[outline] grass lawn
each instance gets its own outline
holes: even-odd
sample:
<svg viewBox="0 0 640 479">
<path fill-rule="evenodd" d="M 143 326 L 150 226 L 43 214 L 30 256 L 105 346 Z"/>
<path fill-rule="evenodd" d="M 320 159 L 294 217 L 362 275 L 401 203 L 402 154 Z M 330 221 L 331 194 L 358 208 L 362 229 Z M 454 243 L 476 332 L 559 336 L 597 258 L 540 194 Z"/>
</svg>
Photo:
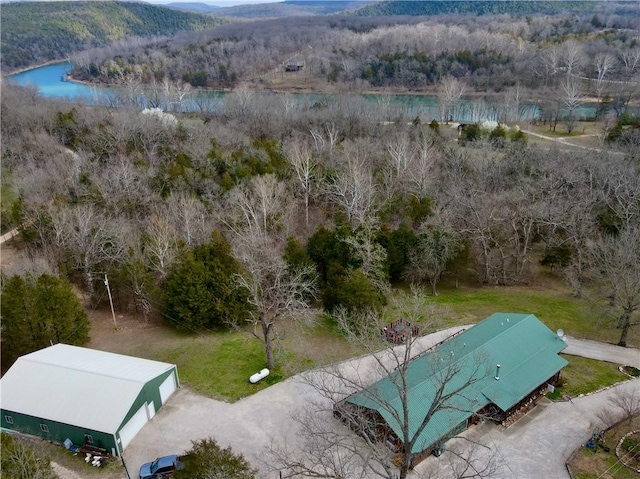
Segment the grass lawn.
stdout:
<svg viewBox="0 0 640 479">
<path fill-rule="evenodd" d="M 548 394 L 548 397 L 552 399 L 558 399 L 565 395 L 574 397 L 596 391 L 600 389 L 629 379 L 629 377 L 618 370 L 619 365 L 601 361 L 569 355 L 562 355 L 569 363 L 561 372 L 562 385 L 556 387 L 554 393 Z"/>
<path fill-rule="evenodd" d="M 301 327 L 290 322 L 281 323 L 280 347 L 276 353 L 277 369 L 271 370 L 268 377 L 252 385 L 248 379 L 253 374 L 266 367 L 266 359 L 263 344 L 246 331 L 210 333 L 191 336 L 188 342 L 182 342 L 170 348 L 156 351 L 151 359 L 172 363 L 178 366 L 180 381 L 198 392 L 207 396 L 232 402 L 259 391 L 281 380 L 318 365 L 342 360 L 361 353 L 357 351 L 340 336 L 329 322 L 320 319 L 316 324 L 305 327 Z"/>
<path fill-rule="evenodd" d="M 559 121 L 556 127 L 556 131 L 551 130 L 549 124 L 544 124 L 539 122 L 535 125 L 528 124 L 521 128 L 540 134 L 551 137 L 560 138 L 577 138 L 586 135 L 590 135 L 599 134 L 602 129 L 602 123 L 590 121 L 577 121 L 572 132 L 568 133 L 565 121 Z"/>
<path fill-rule="evenodd" d="M 279 329 L 279 352 L 275 359 L 280 366 L 265 379 L 256 384 L 249 383 L 248 377 L 266 367 L 265 354 L 262 345 L 248 330 L 229 332 L 224 331 L 195 334 L 180 333 L 160 322 L 145 323 L 139 319 L 122 317 L 118 321 L 118 330 L 114 332 L 109 311 L 89 311 L 92 318 L 91 340 L 89 347 L 177 364 L 181 384 L 209 397 L 233 402 L 278 381 L 318 365 L 339 361 L 362 353 L 346 342 L 330 320 L 321 317 L 313 325 L 301 326 L 291 322 L 283 322 Z M 475 323 L 495 312 L 516 312 L 536 314 L 552 331 L 562 327 L 569 336 L 594 339 L 616 343 L 620 331 L 598 321 L 593 309 L 586 301 L 573 298 L 567 288 L 559 282 L 550 282 L 544 287 L 466 287 L 455 288 L 446 284 L 439 287 L 439 296 L 428 298 L 441 311 L 444 321 L 421 331 L 426 334 L 449 326 Z M 580 379 L 588 390 L 591 386 L 590 371 L 596 367 L 588 366 L 587 371 Z M 629 336 L 629 345 L 640 345 L 640 332 L 632 330 Z M 389 316 L 393 319 L 394 313 L 390 307 Z"/>
<path fill-rule="evenodd" d="M 263 389 L 282 377 L 279 370 L 272 371 L 268 378 L 256 384 L 251 384 L 248 379 L 253 374 L 265 367 L 265 355 L 260 343 L 241 332 L 211 333 L 194 336 L 187 342 L 183 342 L 163 351 L 157 351 L 152 359 L 177 364 L 181 383 L 187 385 L 196 391 L 207 396 L 228 401 L 234 401 Z"/>
<path fill-rule="evenodd" d="M 248 377 L 266 367 L 266 358 L 262 343 L 252 336 L 249 330 L 202 332 L 194 335 L 178 331 L 159 321 L 146 322 L 138 318 L 122 316 L 118 318 L 118 329 L 114 331 L 113 323 L 110 318 L 110 311 L 98 310 L 89 310 L 91 329 L 89 347 L 102 350 L 176 364 L 181 384 L 209 397 L 232 402 L 263 389 L 280 380 L 317 365 L 337 361 L 360 354 L 341 337 L 329 322 L 322 320 L 305 327 L 285 321 L 280 328 L 279 341 L 280 347 L 275 357 L 279 367 L 271 371 L 269 376 L 256 384 L 251 384 Z"/>
<path fill-rule="evenodd" d="M 578 338 L 598 340 L 615 344 L 619 340 L 620 331 L 601 318 L 596 307 L 587 300 L 578 299 L 572 296 L 568 288 L 557 281 L 549 287 L 492 287 L 488 286 L 476 288 L 466 287 L 455 288 L 445 285 L 439 288 L 439 296 L 429 298 L 436 304 L 445 308 L 445 326 L 450 326 L 477 322 L 496 312 L 532 313 L 553 331 L 562 328 L 567 335 Z M 636 328 L 629 331 L 628 346 L 640 346 L 640 330 Z"/>
</svg>

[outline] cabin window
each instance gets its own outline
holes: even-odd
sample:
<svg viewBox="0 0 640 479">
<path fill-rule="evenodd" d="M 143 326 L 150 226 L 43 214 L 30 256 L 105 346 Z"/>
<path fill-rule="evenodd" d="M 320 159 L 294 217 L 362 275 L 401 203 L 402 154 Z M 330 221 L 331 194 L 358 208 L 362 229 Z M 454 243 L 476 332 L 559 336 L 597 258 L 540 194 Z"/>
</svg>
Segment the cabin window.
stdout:
<svg viewBox="0 0 640 479">
<path fill-rule="evenodd" d="M 49 431 L 49 430 L 48 426 L 44 424 L 40 424 L 40 428 L 42 432 L 48 433 Z"/>
<path fill-rule="evenodd" d="M 4 416 L 6 424 L 14 424 L 14 422 L 12 416 L 6 415 Z"/>
<path fill-rule="evenodd" d="M 85 444 L 93 444 L 94 441 L 92 435 L 85 434 L 84 436 L 84 440 Z"/>
</svg>

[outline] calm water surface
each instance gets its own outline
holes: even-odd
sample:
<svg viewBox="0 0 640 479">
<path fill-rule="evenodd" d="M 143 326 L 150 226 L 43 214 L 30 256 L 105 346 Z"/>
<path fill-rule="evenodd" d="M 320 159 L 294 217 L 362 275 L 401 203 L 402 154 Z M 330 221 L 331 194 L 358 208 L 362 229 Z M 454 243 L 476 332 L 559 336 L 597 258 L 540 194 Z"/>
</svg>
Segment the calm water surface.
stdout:
<svg viewBox="0 0 640 479">
<path fill-rule="evenodd" d="M 61 62 L 36 68 L 12 75 L 7 77 L 8 81 L 24 86 L 36 86 L 43 97 L 57 97 L 76 102 L 82 102 L 99 105 L 113 105 L 118 103 L 113 101 L 117 96 L 118 88 L 102 86 L 89 86 L 81 83 L 61 81 L 71 69 L 70 62 Z M 392 95 L 388 97 L 377 95 L 360 95 L 369 103 L 379 106 L 386 106 L 390 111 L 388 112 L 409 118 L 420 116 L 424 121 L 439 117 L 437 109 L 437 98 L 433 96 L 403 95 Z M 498 119 L 498 108 L 494 105 L 487 104 L 478 112 L 477 102 L 467 101 L 461 103 L 457 116 L 459 121 L 479 121 L 484 119 L 493 120 Z M 298 99 L 300 105 L 308 104 L 315 98 L 328 98 L 332 101 L 341 101 L 341 95 L 291 94 Z M 222 106 L 225 93 L 219 92 L 196 92 L 197 98 L 210 97 L 211 101 L 216 103 L 216 109 Z M 523 105 L 520 112 L 520 117 L 525 120 L 538 116 L 539 112 L 537 105 Z M 583 118 L 594 114 L 595 110 L 592 106 L 584 106 L 579 109 L 579 116 Z M 197 109 L 198 105 L 192 100 L 183 104 L 181 108 L 185 110 Z"/>
<path fill-rule="evenodd" d="M 64 98 L 77 101 L 83 99 L 88 101 L 94 98 L 99 91 L 99 87 L 88 86 L 80 83 L 61 81 L 67 72 L 71 70 L 71 65 L 67 62 L 62 62 L 36 68 L 12 75 L 8 76 L 9 81 L 22 86 L 36 86 L 43 97 L 55 97 Z"/>
</svg>

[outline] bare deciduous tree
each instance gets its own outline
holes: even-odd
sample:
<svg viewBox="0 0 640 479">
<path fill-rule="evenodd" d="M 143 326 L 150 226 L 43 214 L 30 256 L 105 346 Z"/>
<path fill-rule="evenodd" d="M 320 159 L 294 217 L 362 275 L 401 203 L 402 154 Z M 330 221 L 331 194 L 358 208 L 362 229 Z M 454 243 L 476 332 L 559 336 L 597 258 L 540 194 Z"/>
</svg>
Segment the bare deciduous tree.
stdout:
<svg viewBox="0 0 640 479">
<path fill-rule="evenodd" d="M 241 84 L 231 92 L 225 100 L 225 113 L 236 118 L 242 118 L 250 115 L 253 109 L 253 103 L 255 95 L 255 91 L 245 84 Z"/>
<path fill-rule="evenodd" d="M 352 320 L 343 313 L 335 316 L 350 342 L 370 353 L 360 358 L 324 367 L 306 374 L 304 380 L 312 389 L 316 398 L 309 407 L 299 413 L 295 420 L 301 425 L 297 447 L 290 444 L 272 444 L 270 452 L 275 468 L 281 471 L 284 477 L 308 477 L 340 479 L 374 477 L 389 479 L 406 478 L 412 468 L 413 448 L 418 438 L 437 413 L 453 407 L 453 402 L 464 394 L 463 390 L 489 374 L 482 357 L 474 358 L 472 366 L 463 371 L 449 353 L 443 358 L 435 352 L 431 357 L 437 364 L 437 372 L 427 379 L 433 385 L 434 397 L 419 397 L 420 405 L 414 403 L 416 397 L 409 394 L 411 381 L 409 371 L 410 360 L 425 349 L 415 337 L 409 337 L 403 345 L 393 347 L 382 343 L 380 332 L 385 320 L 370 317 L 366 328 L 352 329 Z M 353 393 L 360 393 L 376 403 L 397 422 L 402 432 L 397 450 L 393 451 L 379 437 L 379 424 L 359 408 L 346 407 L 342 400 Z M 495 453 L 476 454 L 476 446 L 470 448 L 460 444 L 452 444 L 450 454 L 469 467 L 458 464 L 452 470 L 452 478 L 475 477 L 490 477 L 498 467 Z M 383 377 L 390 378 L 393 400 L 371 385 Z M 422 307 L 406 309 L 425 315 L 423 297 L 414 296 L 410 301 L 418 301 Z M 332 414 L 340 416 L 344 423 L 353 425 L 358 435 L 330 418 Z M 420 417 L 410 416 L 409 410 L 421 410 Z M 474 470 L 475 476 L 468 475 L 470 470 Z M 409 318 L 417 321 L 418 316 Z M 485 446 L 478 446 L 488 451 Z"/>
<path fill-rule="evenodd" d="M 439 464 L 430 464 L 428 468 L 420 471 L 420 479 L 475 479 L 490 478 L 496 475 L 502 467 L 502 461 L 498 453 L 476 442 L 461 437 L 459 438 L 454 438 L 447 443 L 447 448 L 438 459 Z M 446 466 L 442 466 L 442 462 L 446 462 Z"/>
<path fill-rule="evenodd" d="M 625 79 L 630 79 L 636 72 L 640 66 L 640 47 L 631 48 L 623 50 L 619 53 L 623 66 Z"/>
<path fill-rule="evenodd" d="M 387 251 L 376 239 L 376 233 L 379 231 L 377 221 L 373 218 L 367 218 L 354 233 L 354 234 L 343 239 L 344 242 L 350 246 L 353 256 L 361 262 L 360 268 L 365 275 L 376 287 L 381 294 L 387 294 L 390 290 L 390 286 L 386 270 Z"/>
<path fill-rule="evenodd" d="M 581 43 L 572 39 L 565 42 L 562 46 L 562 62 L 567 76 L 571 76 L 579 73 L 581 67 L 584 61 L 583 47 Z"/>
<path fill-rule="evenodd" d="M 202 202 L 195 197 L 182 194 L 172 194 L 168 199 L 168 216 L 172 222 L 177 234 L 182 238 L 187 246 L 191 246 L 199 244 L 207 240 L 213 227 L 207 219 L 207 215 L 205 207 Z"/>
<path fill-rule="evenodd" d="M 575 127 L 577 120 L 575 113 L 582 102 L 582 96 L 580 88 L 580 82 L 579 78 L 567 75 L 562 84 L 563 98 L 563 102 L 567 109 L 566 124 L 568 133 L 571 133 Z"/>
<path fill-rule="evenodd" d="M 287 234 L 289 226 L 290 202 L 288 202 L 286 184 L 278 180 L 274 175 L 269 174 L 254 177 L 248 185 L 240 185 L 231 191 L 228 200 L 230 207 L 230 219 L 225 220 L 230 229 L 238 234 L 248 231 L 255 235 L 269 235 L 278 232 Z"/>
<path fill-rule="evenodd" d="M 316 293 L 316 274 L 313 267 L 307 266 L 292 270 L 283 258 L 283 251 L 279 243 L 266 235 L 253 231 L 237 237 L 234 247 L 235 256 L 243 265 L 246 273 L 236 276 L 237 283 L 248 292 L 250 302 L 256 310 L 248 320 L 254 325 L 254 336 L 261 341 L 265 349 L 267 366 L 270 370 L 275 367 L 274 348 L 274 339 L 277 335 L 277 325 L 286 316 L 301 318 Z"/>
<path fill-rule="evenodd" d="M 629 421 L 640 414 L 640 392 L 635 388 L 631 387 L 630 381 L 617 385 L 609 391 L 607 401 L 607 406 L 603 407 L 596 415 L 601 421 L 604 427 L 608 428 L 623 420 Z"/>
<path fill-rule="evenodd" d="M 316 162 L 313 157 L 311 146 L 305 139 L 296 139 L 285 145 L 286 156 L 292 167 L 299 186 L 303 193 L 305 209 L 305 225 L 309 227 L 309 202 L 318 167 Z"/>
<path fill-rule="evenodd" d="M 96 278 L 96 268 L 102 263 L 108 261 L 121 261 L 124 251 L 118 235 L 123 233 L 118 220 L 105 215 L 92 205 L 80 205 L 72 207 L 62 206 L 52 209 L 51 216 L 54 236 L 52 240 L 59 250 L 67 253 L 68 257 L 72 262 L 72 266 L 82 272 L 90 299 L 95 301 L 95 290 L 93 282 Z"/>
<path fill-rule="evenodd" d="M 441 79 L 438 96 L 439 100 L 440 116 L 441 120 L 447 123 L 454 120 L 456 115 L 456 108 L 459 101 L 460 101 L 466 90 L 466 86 L 463 82 L 453 77 L 449 76 Z"/>
<path fill-rule="evenodd" d="M 616 236 L 603 238 L 591 248 L 595 266 L 594 270 L 610 290 L 609 298 L 618 311 L 617 327 L 621 329 L 621 335 L 617 345 L 626 347 L 628 333 L 631 328 L 640 324 L 640 229 L 637 225 L 627 227 Z"/>
<path fill-rule="evenodd" d="M 626 390 L 618 387 L 613 394 L 608 400 L 616 409 L 618 409 L 625 419 L 630 420 L 634 417 L 640 414 L 640 391 L 637 389 Z"/>
<path fill-rule="evenodd" d="M 149 221 L 145 233 L 144 251 L 148 266 L 159 275 L 160 279 L 166 278 L 170 268 L 176 260 L 178 250 L 176 229 L 166 221 L 162 215 L 156 214 Z"/>
<path fill-rule="evenodd" d="M 606 85 L 606 76 L 608 75 L 615 65 L 615 57 L 608 53 L 597 53 L 594 59 L 595 68 L 597 73 L 596 84 L 596 93 L 599 99 L 601 99 L 603 95 L 604 89 Z"/>
<path fill-rule="evenodd" d="M 401 133 L 398 137 L 388 142 L 386 146 L 390 157 L 394 172 L 396 176 L 401 176 L 407 168 L 409 166 L 411 147 L 408 135 L 405 133 Z"/>
<path fill-rule="evenodd" d="M 342 208 L 348 219 L 352 224 L 357 225 L 365 221 L 374 211 L 376 207 L 376 187 L 368 159 L 355 147 L 348 147 L 344 153 L 344 163 L 342 167 L 326 185 L 326 190 L 329 196 L 336 204 Z"/>
</svg>

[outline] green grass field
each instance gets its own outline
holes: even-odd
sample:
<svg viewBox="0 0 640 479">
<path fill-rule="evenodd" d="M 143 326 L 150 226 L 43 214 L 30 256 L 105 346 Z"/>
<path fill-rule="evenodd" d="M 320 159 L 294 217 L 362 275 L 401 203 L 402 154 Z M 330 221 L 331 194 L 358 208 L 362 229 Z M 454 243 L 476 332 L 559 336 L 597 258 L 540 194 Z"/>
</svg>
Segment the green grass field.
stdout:
<svg viewBox="0 0 640 479">
<path fill-rule="evenodd" d="M 354 357 L 363 353 L 347 342 L 331 320 L 320 314 L 315 324 L 301 326 L 290 320 L 279 325 L 279 348 L 276 358 L 278 366 L 266 379 L 252 385 L 247 378 L 267 366 L 262 344 L 250 334 L 248 329 L 230 332 L 220 331 L 186 335 L 161 324 L 144 330 L 144 341 L 136 340 L 143 334 L 131 334 L 129 342 L 120 337 L 115 343 L 102 345 L 103 349 L 177 364 L 181 383 L 204 395 L 227 401 L 235 401 L 265 388 L 269 385 L 313 367 Z M 532 313 L 554 331 L 561 327 L 570 336 L 617 343 L 620 332 L 609 323 L 598 319 L 597 308 L 592 307 L 589 301 L 573 298 L 568 289 L 560 281 L 546 287 L 454 287 L 444 284 L 439 289 L 439 297 L 428 296 L 428 302 L 435 306 L 435 316 L 441 316 L 442 320 L 422 329 L 423 335 L 449 326 L 473 324 L 496 312 Z M 595 390 L 612 380 L 605 372 L 595 375 L 597 361 L 581 364 L 581 358 L 575 358 L 566 373 L 574 377 L 569 386 L 572 395 Z M 640 345 L 640 331 L 632 330 L 629 336 L 629 345 Z M 392 308 L 404 308 L 390 305 L 385 316 L 394 320 L 401 312 Z M 103 333 L 92 327 L 91 337 L 113 334 L 107 327 Z M 618 373 L 603 365 L 615 378 Z"/>
<path fill-rule="evenodd" d="M 241 332 L 230 332 L 228 333 L 210 333 L 189 337 L 188 341 L 183 341 L 165 350 L 156 352 L 153 359 L 177 365 L 181 383 L 206 396 L 227 401 L 235 401 L 262 389 L 282 378 L 279 370 L 272 371 L 268 378 L 256 384 L 249 383 L 249 377 L 265 367 L 265 354 L 260 342 Z"/>
<path fill-rule="evenodd" d="M 610 363 L 576 356 L 566 355 L 561 355 L 570 363 L 562 370 L 561 375 L 563 385 L 555 388 L 554 393 L 547 395 L 552 399 L 558 399 L 565 395 L 574 397 L 596 391 L 600 389 L 629 379 L 629 377 L 618 370 L 618 365 Z"/>
<path fill-rule="evenodd" d="M 597 307 L 590 300 L 574 298 L 566 287 L 559 283 L 551 288 L 527 287 L 492 287 L 472 288 L 464 287 L 456 289 L 449 287 L 439 288 L 439 296 L 429 298 L 435 303 L 445 308 L 448 312 L 444 324 L 448 326 L 459 324 L 475 323 L 496 312 L 532 313 L 554 331 L 562 328 L 567 335 L 579 338 L 597 340 L 616 344 L 619 339 L 621 330 L 615 328 L 608 319 L 601 316 Z M 640 332 L 637 328 L 630 331 L 628 342 L 630 346 L 640 346 Z"/>
</svg>

